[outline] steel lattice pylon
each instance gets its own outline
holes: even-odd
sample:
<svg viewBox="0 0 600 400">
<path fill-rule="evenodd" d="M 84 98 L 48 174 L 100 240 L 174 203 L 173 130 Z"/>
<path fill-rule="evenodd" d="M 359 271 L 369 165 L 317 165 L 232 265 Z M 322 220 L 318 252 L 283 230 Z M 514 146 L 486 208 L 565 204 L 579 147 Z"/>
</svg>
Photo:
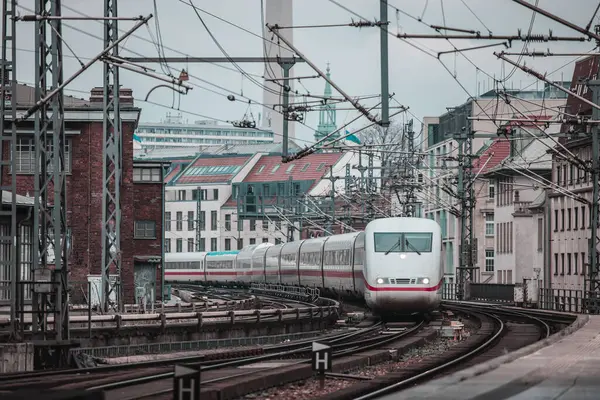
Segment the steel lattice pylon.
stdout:
<svg viewBox="0 0 600 400">
<path fill-rule="evenodd" d="M 105 62 L 103 74 L 104 79 L 103 108 L 104 115 L 103 124 L 103 185 L 102 234 L 102 306 L 105 312 L 110 308 L 110 295 L 115 292 L 118 310 L 122 309 L 123 300 L 121 278 L 121 216 L 120 189 L 122 176 L 122 127 L 120 115 L 119 92 L 119 70 L 117 66 Z M 114 19 L 105 19 L 104 24 L 104 48 L 107 48 L 118 40 L 118 21 Z M 118 17 L 117 0 L 104 0 L 104 17 L 109 18 Z M 112 49 L 112 56 L 118 57 L 118 45 Z M 110 275 L 113 270 L 116 275 L 116 279 L 112 280 Z"/>
<path fill-rule="evenodd" d="M 35 176 L 34 242 L 37 246 L 37 252 L 34 256 L 34 280 L 45 280 L 51 275 L 52 286 L 42 285 L 34 285 L 33 312 L 34 312 L 33 325 L 34 336 L 39 332 L 45 335 L 48 330 L 46 317 L 50 314 L 54 314 L 54 329 L 57 340 L 69 339 L 68 271 L 66 202 L 65 141 L 64 111 L 63 92 L 59 91 L 48 101 L 41 101 L 54 89 L 63 84 L 62 24 L 60 18 L 52 19 L 41 18 L 35 21 L 36 42 L 36 63 L 37 67 L 35 97 L 39 107 L 35 115 L 35 151 L 36 155 Z M 61 17 L 61 0 L 36 0 L 36 15 Z M 54 270 L 50 269 L 51 262 L 49 258 L 51 248 L 54 254 Z"/>
<path fill-rule="evenodd" d="M 477 247 L 473 235 L 473 213 L 475 206 L 475 199 L 472 168 L 473 152 L 472 143 L 474 134 L 470 123 L 454 136 L 458 143 L 458 188 L 457 192 L 460 203 L 460 236 L 457 299 L 464 300 L 466 286 L 467 282 L 473 281 Z M 467 119 L 471 114 L 466 109 L 467 115 Z"/>
<path fill-rule="evenodd" d="M 16 165 L 15 158 L 11 156 L 15 152 L 17 135 L 16 128 L 16 95 L 17 91 L 16 74 L 16 28 L 14 19 L 16 6 L 16 0 L 4 0 L 2 11 L 3 18 L 2 31 L 2 57 L 0 61 L 0 96 L 2 100 L 0 111 L 0 125 L 3 129 L 0 139 L 1 146 L 0 151 L 1 156 L 0 175 L 2 181 L 0 189 L 12 193 L 16 193 Z M 15 337 L 20 329 L 16 321 L 22 316 L 17 316 L 18 303 L 22 295 L 22 291 L 18 282 L 19 278 L 17 248 L 16 240 L 17 236 L 17 215 L 16 196 L 13 196 L 11 202 L 3 206 L 0 214 L 3 218 L 8 217 L 9 223 L 6 230 L 0 231 L 0 243 L 5 255 L 0 261 L 1 276 L 3 280 L 0 284 L 3 288 L 2 292 L 10 293 L 11 321 L 11 332 Z M 5 130 L 4 127 L 10 119 L 11 125 L 10 130 Z M 4 173 L 8 167 L 9 173 Z M 9 181 L 4 181 L 6 175 Z"/>
</svg>

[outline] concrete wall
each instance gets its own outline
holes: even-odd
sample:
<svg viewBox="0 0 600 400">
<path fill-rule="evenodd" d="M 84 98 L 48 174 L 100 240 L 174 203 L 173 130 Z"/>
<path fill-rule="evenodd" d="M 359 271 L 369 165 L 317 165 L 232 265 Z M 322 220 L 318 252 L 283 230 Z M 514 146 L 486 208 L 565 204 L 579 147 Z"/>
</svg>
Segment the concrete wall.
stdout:
<svg viewBox="0 0 600 400">
<path fill-rule="evenodd" d="M 14 343 L 9 344 L 0 344 L 0 373 L 8 373 L 33 371 L 34 367 L 34 346 L 30 343 Z"/>
</svg>

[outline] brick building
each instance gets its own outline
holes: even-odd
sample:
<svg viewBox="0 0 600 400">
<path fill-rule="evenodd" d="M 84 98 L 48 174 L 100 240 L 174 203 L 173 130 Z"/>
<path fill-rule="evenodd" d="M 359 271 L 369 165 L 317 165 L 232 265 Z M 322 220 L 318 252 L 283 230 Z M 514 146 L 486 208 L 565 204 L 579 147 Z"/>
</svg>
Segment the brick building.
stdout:
<svg viewBox="0 0 600 400">
<path fill-rule="evenodd" d="M 67 139 L 65 155 L 67 174 L 67 222 L 72 238 L 72 250 L 70 254 L 70 279 L 74 302 L 80 301 L 87 291 L 89 275 L 101 275 L 102 197 L 103 133 L 102 88 L 93 88 L 89 101 L 65 95 L 65 128 Z M 140 245 L 134 235 L 134 222 L 138 212 L 135 203 L 136 198 L 148 199 L 156 195 L 156 186 L 162 186 L 160 179 L 155 185 L 134 185 L 133 133 L 136 128 L 141 110 L 133 104 L 132 90 L 121 89 L 121 112 L 123 141 L 122 160 L 121 208 L 122 212 L 121 240 L 122 278 L 124 299 L 127 304 L 133 302 L 135 296 L 134 259 L 141 257 L 154 258 L 162 256 L 159 248 Z M 35 158 L 33 117 L 19 126 L 16 152 L 17 172 L 17 193 L 23 195 L 33 195 Z M 34 87 L 19 84 L 16 98 L 18 110 L 25 110 L 34 104 Z M 149 202 L 143 212 L 146 218 L 155 221 L 157 228 L 162 226 L 162 201 Z M 2 179 L 9 179 L 7 170 Z"/>
</svg>

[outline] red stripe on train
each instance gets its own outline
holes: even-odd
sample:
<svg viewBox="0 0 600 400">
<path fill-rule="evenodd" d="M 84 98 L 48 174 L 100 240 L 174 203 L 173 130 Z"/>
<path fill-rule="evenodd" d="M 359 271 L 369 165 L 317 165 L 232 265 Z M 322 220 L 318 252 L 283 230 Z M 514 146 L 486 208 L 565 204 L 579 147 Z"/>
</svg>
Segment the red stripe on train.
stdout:
<svg viewBox="0 0 600 400">
<path fill-rule="evenodd" d="M 363 280 L 367 289 L 376 292 L 382 292 L 389 291 L 394 292 L 398 291 L 427 292 L 431 292 L 439 290 L 443 283 L 443 278 L 437 285 L 430 287 L 395 286 L 388 286 L 378 287 L 370 285 L 363 276 Z M 343 278 L 350 278 L 353 276 L 353 272 L 335 271 L 324 271 L 326 277 Z M 165 276 L 180 276 L 185 275 L 200 276 L 204 276 L 204 272 L 189 272 L 170 271 L 165 272 Z M 320 277 L 322 272 L 318 270 L 305 270 L 301 272 L 301 276 L 305 276 Z M 208 272 L 208 276 L 239 276 L 234 272 Z M 292 272 L 297 275 L 297 271 L 289 270 L 285 271 L 282 271 L 282 275 L 289 275 L 292 273 L 284 274 L 284 272 Z M 257 271 L 256 275 L 260 275 L 261 271 Z M 268 274 L 271 275 L 278 275 L 276 274 Z"/>
</svg>

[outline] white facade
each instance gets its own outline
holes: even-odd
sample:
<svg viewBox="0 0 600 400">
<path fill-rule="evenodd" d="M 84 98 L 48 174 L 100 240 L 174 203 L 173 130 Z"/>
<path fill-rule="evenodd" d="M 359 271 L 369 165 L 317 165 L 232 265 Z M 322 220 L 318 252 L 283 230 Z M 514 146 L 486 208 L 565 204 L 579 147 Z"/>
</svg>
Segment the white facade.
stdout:
<svg viewBox="0 0 600 400">
<path fill-rule="evenodd" d="M 234 250 L 250 244 L 267 242 L 275 244 L 286 241 L 287 225 L 286 221 L 252 220 L 245 219 L 239 223 L 235 201 L 231 200 L 233 183 L 241 183 L 264 154 L 256 154 L 242 167 L 230 181 L 198 184 L 178 184 L 167 186 L 165 195 L 166 201 L 165 212 L 166 228 L 166 252 L 196 251 L 196 227 L 199 219 L 204 221 L 200 226 L 200 234 L 199 251 L 219 251 Z M 359 163 L 359 155 L 355 152 L 347 152 L 342 155 L 333 167 L 333 176 L 340 178 L 346 177 L 346 165 L 351 165 L 350 174 L 354 177 L 360 177 L 359 171 L 355 168 Z M 309 196 L 318 196 L 329 195 L 331 188 L 331 180 L 324 178 L 316 183 L 309 192 Z M 345 191 L 344 180 L 339 179 L 335 182 L 336 196 L 343 195 Z M 194 192 L 199 185 L 203 195 L 200 203 L 201 217 L 198 218 L 197 209 L 198 203 L 197 196 Z M 368 165 L 368 157 L 363 155 L 362 165 Z M 379 177 L 379 170 L 375 169 L 373 174 L 374 178 Z M 373 163 L 375 167 L 379 166 L 378 160 L 374 159 Z"/>
<path fill-rule="evenodd" d="M 458 166 L 456 159 L 458 152 L 458 142 L 448 137 L 454 132 L 441 132 L 437 133 L 437 129 L 444 130 L 443 119 L 448 120 L 447 115 L 439 117 L 428 117 L 424 119 L 423 135 L 427 135 L 423 151 L 427 158 L 424 163 L 423 173 L 425 190 L 421 197 L 423 204 L 425 217 L 434 219 L 442 226 L 443 244 L 442 243 L 445 280 L 450 283 L 456 280 L 456 268 L 459 263 L 460 219 L 454 216 L 451 211 L 459 211 L 460 206 L 456 197 Z M 534 93 L 525 94 L 525 98 L 511 98 L 510 104 L 491 97 L 480 98 L 464 105 L 474 119 L 469 123 L 475 134 L 473 141 L 473 153 L 477 152 L 489 139 L 497 135 L 498 126 L 505 122 L 489 121 L 492 115 L 497 119 L 523 118 L 536 113 L 543 107 L 545 116 L 555 117 L 565 104 L 567 99 L 545 98 Z M 482 244 L 478 239 L 478 252 L 477 263 L 481 271 L 485 270 L 486 256 L 485 247 L 481 255 Z M 477 207 L 474 213 L 474 229 L 480 229 L 484 215 L 477 216 Z M 497 252 L 493 255 L 495 264 L 501 263 L 505 271 L 509 270 L 503 257 L 497 258 Z M 492 279 L 480 273 L 478 275 L 482 281 L 495 282 L 497 275 Z M 486 191 L 487 184 L 475 185 L 475 190 Z M 503 272 L 503 281 L 508 279 L 508 273 Z M 463 126 L 454 126 L 450 129 L 460 130 Z M 511 281 L 517 277 L 513 269 Z M 461 121 L 466 127 L 467 121 Z M 493 254 L 489 253 L 487 259 Z"/>
<path fill-rule="evenodd" d="M 214 121 L 197 121 L 190 123 L 183 119 L 181 115 L 168 115 L 163 121 L 155 123 L 147 122 L 139 122 L 136 133 L 140 140 L 141 148 L 149 150 L 182 147 L 198 148 L 202 146 L 232 144 L 261 144 L 272 143 L 274 136 L 273 132 L 247 128 L 239 128 L 232 126 L 225 126 L 219 125 Z"/>
<path fill-rule="evenodd" d="M 552 174 L 552 182 L 563 189 L 555 187 L 549 192 L 551 226 L 549 228 L 551 235 L 549 255 L 550 259 L 547 279 L 552 289 L 585 290 L 585 278 L 589 270 L 589 248 L 588 242 L 591 235 L 590 222 L 590 207 L 579 199 L 583 199 L 592 203 L 592 183 L 591 174 L 562 159 L 553 159 Z M 580 139 L 567 144 L 568 149 L 582 160 L 587 161 L 591 160 L 591 139 Z"/>
</svg>

